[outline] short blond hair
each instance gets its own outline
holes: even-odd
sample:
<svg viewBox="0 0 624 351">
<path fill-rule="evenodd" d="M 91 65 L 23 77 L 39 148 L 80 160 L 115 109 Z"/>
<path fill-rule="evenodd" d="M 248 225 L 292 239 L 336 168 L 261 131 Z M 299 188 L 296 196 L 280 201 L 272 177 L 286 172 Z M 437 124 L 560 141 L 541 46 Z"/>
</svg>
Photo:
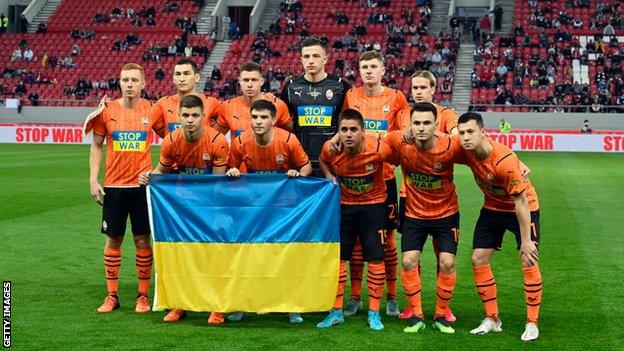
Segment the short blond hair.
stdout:
<svg viewBox="0 0 624 351">
<path fill-rule="evenodd" d="M 437 82 L 436 78 L 435 77 L 430 71 L 426 70 L 419 70 L 412 74 L 411 79 L 418 78 L 424 78 L 428 80 L 430 85 L 430 87 L 435 87 Z"/>
<path fill-rule="evenodd" d="M 143 67 L 135 63 L 127 63 L 122 66 L 121 71 L 133 70 L 137 70 L 141 72 L 142 77 L 145 78 L 145 73 Z"/>
</svg>

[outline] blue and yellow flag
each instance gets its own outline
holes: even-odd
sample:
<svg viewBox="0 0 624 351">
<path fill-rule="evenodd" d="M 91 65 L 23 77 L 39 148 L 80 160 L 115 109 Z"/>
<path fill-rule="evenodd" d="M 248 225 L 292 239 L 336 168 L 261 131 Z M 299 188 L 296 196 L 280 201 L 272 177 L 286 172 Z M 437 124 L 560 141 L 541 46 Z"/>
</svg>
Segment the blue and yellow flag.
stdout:
<svg viewBox="0 0 624 351">
<path fill-rule="evenodd" d="M 339 188 L 327 180 L 315 178 L 290 179 L 285 175 L 244 175 L 234 180 L 222 176 L 152 175 L 148 192 L 156 274 L 156 288 L 154 303 L 157 308 L 179 308 L 192 311 L 304 312 L 327 311 L 333 304 L 337 290 L 339 262 Z"/>
</svg>

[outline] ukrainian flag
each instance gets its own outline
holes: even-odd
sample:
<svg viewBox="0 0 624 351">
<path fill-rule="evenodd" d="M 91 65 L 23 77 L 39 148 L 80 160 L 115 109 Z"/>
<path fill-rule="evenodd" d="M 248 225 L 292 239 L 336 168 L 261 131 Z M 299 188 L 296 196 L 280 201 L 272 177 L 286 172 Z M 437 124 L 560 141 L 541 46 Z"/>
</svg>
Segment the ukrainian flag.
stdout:
<svg viewBox="0 0 624 351">
<path fill-rule="evenodd" d="M 157 308 L 179 308 L 192 311 L 303 312 L 328 311 L 333 304 L 337 290 L 339 262 L 339 188 L 327 180 L 315 178 L 303 178 L 291 179 L 284 175 L 262 175 L 246 174 L 233 181 L 222 175 L 197 176 L 187 175 L 152 175 L 148 191 L 156 273 L 156 289 L 154 303 Z"/>
</svg>

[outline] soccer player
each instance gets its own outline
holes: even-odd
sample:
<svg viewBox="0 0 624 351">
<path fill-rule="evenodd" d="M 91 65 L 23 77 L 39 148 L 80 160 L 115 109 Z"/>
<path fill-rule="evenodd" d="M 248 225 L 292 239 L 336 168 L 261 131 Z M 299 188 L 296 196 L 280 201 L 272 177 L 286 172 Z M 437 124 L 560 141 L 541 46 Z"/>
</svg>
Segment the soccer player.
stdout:
<svg viewBox="0 0 624 351">
<path fill-rule="evenodd" d="M 181 125 L 179 110 L 179 106 L 181 98 L 187 95 L 194 95 L 198 96 L 203 100 L 204 108 L 204 112 L 207 118 L 203 119 L 206 125 L 212 125 L 223 112 L 221 104 L 218 100 L 212 97 L 208 97 L 196 91 L 196 85 L 200 79 L 199 70 L 195 62 L 188 58 L 184 58 L 175 63 L 173 75 L 173 82 L 176 88 L 176 93 L 169 96 L 163 97 L 156 102 L 150 112 L 150 118 L 158 121 L 157 128 L 164 130 L 163 134 L 171 133 Z"/>
<path fill-rule="evenodd" d="M 437 119 L 438 131 L 448 134 L 457 134 L 457 121 L 458 117 L 457 112 L 453 109 L 438 105 L 433 102 L 433 98 L 435 94 L 437 81 L 434 75 L 430 71 L 422 70 L 412 74 L 411 81 L 411 95 L 415 103 L 431 103 L 435 105 L 437 110 Z M 399 231 L 401 232 L 405 217 L 405 185 L 402 183 L 400 191 L 399 214 L 398 213 Z M 410 110 L 406 109 L 402 115 L 402 126 L 407 127 L 411 126 Z M 414 315 L 409 307 L 399 314 L 399 319 L 408 319 Z M 452 322 L 457 321 L 449 306 L 446 315 L 447 321 Z M 437 248 L 433 247 L 437 258 L 438 254 Z"/>
<path fill-rule="evenodd" d="M 203 102 L 201 98 L 195 95 L 186 95 L 180 100 L 179 109 L 179 117 L 181 121 L 181 127 L 168 134 L 163 141 L 159 163 L 151 173 L 156 174 L 170 173 L 176 164 L 181 174 L 224 174 L 227 166 L 229 148 L 225 137 L 213 128 L 204 125 L 204 119 Z M 164 322 L 173 322 L 179 320 L 185 315 L 185 311 L 181 309 L 172 309 L 164 318 Z M 207 323 L 214 325 L 224 324 L 224 314 L 212 312 Z M 144 172 L 139 177 L 139 184 L 146 185 L 149 181 L 149 172 Z"/>
<path fill-rule="evenodd" d="M 386 87 L 381 83 L 385 72 L 384 60 L 378 51 L 366 51 L 359 57 L 359 70 L 363 86 L 351 88 L 346 94 L 344 108 L 351 108 L 357 110 L 363 115 L 366 132 L 384 135 L 389 131 L 402 129 L 398 117 L 404 109 L 409 109 L 409 105 L 403 93 L 399 90 Z M 396 296 L 397 268 L 398 260 L 395 233 L 398 207 L 397 200 L 397 188 L 393 165 L 384 164 L 384 179 L 386 183 L 387 195 L 388 218 L 386 228 L 385 249 L 386 255 L 384 260 L 386 276 L 387 292 L 387 299 L 386 314 L 390 316 L 397 316 L 399 312 Z M 347 303 L 344 313 L 346 317 L 355 314 L 363 307 L 360 299 L 363 269 L 363 263 L 362 248 L 360 242 L 356 241 L 350 263 L 351 297 Z"/>
<path fill-rule="evenodd" d="M 252 102 L 251 112 L 252 133 L 245 132 L 238 136 L 232 141 L 228 166 L 227 176 L 233 178 L 239 178 L 243 164 L 246 173 L 273 174 L 284 173 L 290 177 L 309 176 L 313 170 L 308 157 L 295 135 L 285 130 L 275 127 L 277 109 L 273 103 L 263 99 Z M 303 319 L 299 313 L 289 313 L 289 322 L 294 323 L 302 323 Z M 244 315 L 241 311 L 228 316 L 229 321 L 240 321 Z"/>
<path fill-rule="evenodd" d="M 436 304 L 433 327 L 445 333 L 455 333 L 445 317 L 456 284 L 455 261 L 459 236 L 459 207 L 453 179 L 453 163 L 462 163 L 463 153 L 458 140 L 437 131 L 437 107 L 430 103 L 415 103 L 411 109 L 411 130 L 415 140 L 414 145 L 403 142 L 403 131 L 389 133 L 385 140 L 391 145 L 393 152 L 397 154 L 401 167 L 406 186 L 406 214 L 402 240 L 403 264 L 402 277 L 403 287 L 413 313 L 405 332 L 415 333 L 425 328 L 424 319 L 421 304 L 421 296 L 420 257 L 428 235 L 432 234 L 434 245 L 439 253 L 439 266 L 436 289 Z"/>
<path fill-rule="evenodd" d="M 95 202 L 103 206 L 101 232 L 106 235 L 104 258 L 108 294 L 103 303 L 96 311 L 106 313 L 119 308 L 118 287 L 119 272 L 122 260 L 121 248 L 126 230 L 126 223 L 129 215 L 136 249 L 136 267 L 139 283 L 135 311 L 141 313 L 150 312 L 148 297 L 152 266 L 152 253 L 145 187 L 138 184 L 138 175 L 151 169 L 149 134 L 154 127 L 154 121 L 147 117 L 151 104 L 139 96 L 145 84 L 144 69 L 135 63 L 128 63 L 121 68 L 120 81 L 122 97 L 112 102 L 105 103 L 106 97 L 101 102 L 99 108 L 90 114 L 85 122 L 85 134 L 93 130 L 93 140 L 90 151 L 90 191 Z M 98 182 L 104 139 L 107 145 L 104 187 Z"/>
<path fill-rule="evenodd" d="M 238 81 L 243 95 L 241 95 L 223 102 L 223 114 L 219 116 L 214 127 L 225 135 L 228 131 L 232 140 L 246 130 L 251 130 L 251 121 L 250 108 L 252 103 L 260 99 L 270 100 L 277 108 L 276 123 L 276 127 L 288 130 L 291 126 L 292 119 L 289 112 L 288 107 L 281 99 L 267 95 L 261 92 L 261 87 L 264 83 L 263 72 L 262 68 L 259 64 L 250 61 L 245 63 L 240 67 Z"/>
<path fill-rule="evenodd" d="M 340 78 L 335 77 L 325 72 L 325 65 L 327 61 L 327 55 L 325 43 L 317 38 L 311 37 L 302 41 L 301 60 L 305 74 L 288 82 L 282 92 L 281 99 L 288 105 L 293 121 L 293 130 L 310 158 L 313 169 L 312 175 L 318 177 L 324 177 L 318 165 L 318 161 L 323 143 L 331 138 L 337 131 L 337 120 L 342 107 L 345 94 L 349 86 Z"/>
<path fill-rule="evenodd" d="M 383 243 L 386 236 L 385 229 L 387 217 L 386 204 L 386 185 L 383 178 L 383 165 L 392 159 L 391 149 L 376 133 L 365 133 L 364 120 L 360 112 L 353 109 L 347 109 L 341 112 L 339 120 L 339 135 L 344 149 L 337 154 L 330 151 L 331 140 L 324 144 L 320 158 L 320 166 L 326 177 L 334 182 L 340 181 L 341 192 L 340 269 L 338 290 L 334 306 L 327 317 L 316 326 L 320 328 L 328 328 L 344 322 L 343 305 L 343 296 L 346 283 L 346 263 L 351 257 L 356 238 L 362 243 L 364 260 L 368 262 L 367 278 L 369 301 L 368 323 L 371 329 L 380 330 L 384 329 L 379 312 L 379 308 L 385 277 L 385 270 L 383 261 L 385 254 Z"/>
<path fill-rule="evenodd" d="M 458 123 L 459 136 L 468 163 L 474 175 L 476 182 L 484 194 L 484 204 L 477 221 L 474 232 L 472 261 L 474 277 L 478 293 L 482 300 L 484 306 L 486 317 L 479 326 L 471 331 L 472 334 L 483 334 L 502 331 L 498 310 L 496 283 L 490 265 L 493 252 L 501 248 L 504 232 L 508 230 L 514 233 L 523 269 L 525 298 L 527 309 L 527 322 L 520 340 L 529 341 L 537 339 L 539 335 L 538 318 L 542 295 L 542 281 L 538 261 L 538 246 L 540 238 L 539 205 L 537 195 L 530 181 L 522 177 L 518 158 L 509 148 L 485 136 L 485 130 L 481 114 L 469 112 L 460 116 Z"/>
</svg>

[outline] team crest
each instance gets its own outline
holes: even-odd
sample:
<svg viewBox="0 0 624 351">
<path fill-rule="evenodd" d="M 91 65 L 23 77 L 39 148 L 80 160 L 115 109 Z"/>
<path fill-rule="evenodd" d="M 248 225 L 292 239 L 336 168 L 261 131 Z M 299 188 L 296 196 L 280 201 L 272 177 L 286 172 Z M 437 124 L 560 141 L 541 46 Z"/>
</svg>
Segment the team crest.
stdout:
<svg viewBox="0 0 624 351">
<path fill-rule="evenodd" d="M 487 176 L 488 181 L 493 181 L 494 179 L 494 175 L 492 173 L 488 173 Z"/>
<path fill-rule="evenodd" d="M 442 170 L 443 166 L 442 163 L 438 162 L 437 161 L 434 165 L 434 169 L 435 171 L 439 171 Z"/>
<path fill-rule="evenodd" d="M 281 154 L 277 154 L 276 158 L 276 162 L 279 164 L 283 164 L 284 162 L 284 156 Z"/>
<path fill-rule="evenodd" d="M 366 171 L 371 172 L 374 170 L 374 166 L 372 164 L 368 163 L 365 167 Z"/>
<path fill-rule="evenodd" d="M 203 160 L 206 165 L 209 165 L 211 160 L 210 155 L 208 153 L 204 153 L 202 157 Z"/>
<path fill-rule="evenodd" d="M 330 89 L 329 88 L 326 92 L 326 97 L 329 101 L 330 100 L 332 99 L 334 95 L 332 90 Z"/>
<path fill-rule="evenodd" d="M 107 222 L 104 220 L 102 223 L 102 229 L 105 231 L 107 231 Z"/>
<path fill-rule="evenodd" d="M 149 121 L 147 116 L 143 116 L 141 119 L 142 124 L 146 126 L 146 124 L 147 126 Z"/>
<path fill-rule="evenodd" d="M 390 112 L 390 106 L 388 104 L 384 104 L 382 108 L 383 113 L 385 114 L 389 114 Z"/>
</svg>

